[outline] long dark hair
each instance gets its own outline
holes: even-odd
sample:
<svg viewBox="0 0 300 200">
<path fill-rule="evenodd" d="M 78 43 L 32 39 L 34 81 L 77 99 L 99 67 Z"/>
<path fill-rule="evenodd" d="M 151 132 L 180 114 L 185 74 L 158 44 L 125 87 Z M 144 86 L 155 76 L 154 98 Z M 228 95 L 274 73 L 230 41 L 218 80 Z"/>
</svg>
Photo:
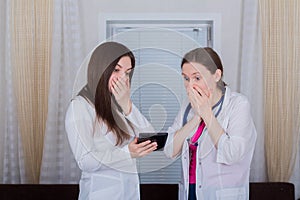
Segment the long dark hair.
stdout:
<svg viewBox="0 0 300 200">
<path fill-rule="evenodd" d="M 131 59 L 132 68 L 136 67 L 135 66 L 135 58 L 132 52 L 128 48 L 123 45 L 119 43 L 113 42 L 107 42 L 98 46 L 94 51 L 91 56 L 88 66 L 88 84 L 78 93 L 85 98 L 95 106 L 96 115 L 98 120 L 102 120 L 108 127 L 108 131 L 112 131 L 115 135 L 117 139 L 116 145 L 121 145 L 124 141 L 129 139 L 130 137 L 126 123 L 119 115 L 120 109 L 114 98 L 108 88 L 108 83 L 111 76 L 117 64 L 122 57 L 127 56 Z M 131 80 L 133 73 L 132 69 L 129 76 L 129 80 Z"/>
<path fill-rule="evenodd" d="M 221 78 L 217 83 L 218 88 L 222 91 L 223 91 L 226 84 L 222 79 L 223 75 L 223 67 L 222 62 L 219 56 L 213 49 L 209 47 L 204 47 L 206 48 L 197 48 L 190 51 L 186 54 L 182 60 L 181 67 L 186 63 L 190 63 L 193 62 L 201 64 L 206 67 L 206 69 L 210 71 L 212 75 L 213 74 L 214 74 L 218 68 L 221 72 Z"/>
</svg>

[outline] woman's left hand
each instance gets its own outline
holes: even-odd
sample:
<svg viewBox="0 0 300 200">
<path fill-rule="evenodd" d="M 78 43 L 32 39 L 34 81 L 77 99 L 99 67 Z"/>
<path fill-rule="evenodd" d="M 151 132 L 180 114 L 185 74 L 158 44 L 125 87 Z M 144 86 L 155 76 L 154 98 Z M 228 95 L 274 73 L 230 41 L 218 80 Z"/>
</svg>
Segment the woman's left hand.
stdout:
<svg viewBox="0 0 300 200">
<path fill-rule="evenodd" d="M 142 157 L 152 152 L 157 149 L 157 142 L 152 142 L 149 140 L 145 141 L 141 143 L 139 143 L 137 142 L 137 138 L 136 138 L 131 142 L 129 143 L 128 148 L 131 154 L 131 157 L 134 158 Z"/>
<path fill-rule="evenodd" d="M 112 93 L 114 96 L 117 102 L 123 111 L 125 115 L 127 115 L 131 112 L 132 104 L 130 97 L 130 88 L 129 79 L 125 77 L 120 77 L 122 78 L 114 78 L 112 81 Z"/>
<path fill-rule="evenodd" d="M 191 104 L 192 108 L 196 115 L 200 116 L 202 119 L 206 119 L 211 115 L 212 109 L 211 111 L 211 106 L 210 99 L 211 95 L 209 91 L 205 91 L 200 88 L 199 86 L 195 85 L 191 88 L 188 90 L 188 97 Z"/>
</svg>

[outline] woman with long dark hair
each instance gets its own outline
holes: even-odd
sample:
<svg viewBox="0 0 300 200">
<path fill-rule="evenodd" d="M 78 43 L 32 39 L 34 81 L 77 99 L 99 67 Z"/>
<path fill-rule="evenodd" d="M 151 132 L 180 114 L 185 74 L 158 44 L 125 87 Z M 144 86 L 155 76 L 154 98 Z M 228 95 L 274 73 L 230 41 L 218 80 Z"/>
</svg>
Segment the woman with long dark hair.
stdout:
<svg viewBox="0 0 300 200">
<path fill-rule="evenodd" d="M 123 199 L 139 199 L 139 182 L 135 162 L 135 158 L 144 156 L 155 150 L 158 145 L 154 142 L 146 141 L 138 145 L 137 140 L 138 133 L 145 131 L 152 131 L 152 127 L 130 100 L 130 83 L 133 73 L 135 65 L 135 60 L 134 56 L 130 50 L 122 44 L 114 42 L 107 42 L 100 45 L 93 51 L 88 65 L 87 84 L 71 102 L 67 111 L 65 122 L 67 134 L 71 148 L 79 167 L 82 171 L 79 199 Z"/>
</svg>

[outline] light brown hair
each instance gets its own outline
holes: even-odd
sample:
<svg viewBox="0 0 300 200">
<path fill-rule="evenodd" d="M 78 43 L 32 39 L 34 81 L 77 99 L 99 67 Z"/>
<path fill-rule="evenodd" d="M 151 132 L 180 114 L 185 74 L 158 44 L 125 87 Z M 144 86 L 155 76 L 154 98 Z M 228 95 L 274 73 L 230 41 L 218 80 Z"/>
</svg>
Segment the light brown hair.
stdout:
<svg viewBox="0 0 300 200">
<path fill-rule="evenodd" d="M 206 69 L 210 71 L 212 75 L 213 74 L 214 74 L 218 68 L 221 72 L 221 78 L 217 83 L 218 88 L 222 91 L 223 91 L 226 84 L 222 79 L 223 75 L 223 66 L 221 60 L 219 56 L 213 49 L 209 47 L 204 47 L 206 48 L 197 48 L 192 50 L 185 54 L 185 55 L 182 60 L 181 67 L 186 63 L 190 63 L 192 62 L 201 64 L 206 67 Z"/>
</svg>

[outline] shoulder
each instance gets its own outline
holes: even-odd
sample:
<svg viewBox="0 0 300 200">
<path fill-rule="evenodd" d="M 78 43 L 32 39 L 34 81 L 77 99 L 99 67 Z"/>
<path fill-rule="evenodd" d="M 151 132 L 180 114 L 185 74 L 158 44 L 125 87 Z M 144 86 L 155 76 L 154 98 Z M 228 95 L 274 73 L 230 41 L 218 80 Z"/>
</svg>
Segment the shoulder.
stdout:
<svg viewBox="0 0 300 200">
<path fill-rule="evenodd" d="M 231 91 L 227 86 L 225 95 L 226 101 L 226 105 L 231 108 L 241 108 L 248 109 L 250 108 L 250 104 L 248 98 L 244 95 L 240 93 Z"/>
<path fill-rule="evenodd" d="M 180 110 L 181 113 L 184 113 L 189 105 L 190 103 L 188 99 L 189 98 L 185 98 L 181 103 Z"/>
<path fill-rule="evenodd" d="M 191 107 L 190 103 L 188 99 L 184 99 L 181 103 L 180 109 L 178 113 L 180 113 L 177 116 L 177 120 L 182 124 L 184 124 L 191 119 L 194 115 L 193 109 Z"/>
<path fill-rule="evenodd" d="M 249 102 L 247 97 L 241 93 L 236 92 L 234 91 L 230 91 L 232 90 L 228 87 L 226 87 L 225 97 L 225 101 L 226 100 L 229 102 L 235 103 L 242 102 Z"/>
<path fill-rule="evenodd" d="M 76 96 L 71 100 L 67 109 L 66 116 L 66 118 L 70 118 L 70 116 L 72 116 L 78 118 L 86 117 L 88 116 L 93 117 L 95 114 L 95 110 L 94 108 L 84 97 L 80 96 Z"/>
<path fill-rule="evenodd" d="M 85 98 L 81 96 L 77 96 L 73 98 L 70 102 L 69 107 L 80 108 L 94 109 L 94 106 L 90 103 Z"/>
<path fill-rule="evenodd" d="M 247 103 L 249 102 L 247 97 L 244 95 L 240 93 L 236 92 L 232 92 L 230 98 L 231 96 L 230 100 L 236 103 L 242 102 Z"/>
</svg>

